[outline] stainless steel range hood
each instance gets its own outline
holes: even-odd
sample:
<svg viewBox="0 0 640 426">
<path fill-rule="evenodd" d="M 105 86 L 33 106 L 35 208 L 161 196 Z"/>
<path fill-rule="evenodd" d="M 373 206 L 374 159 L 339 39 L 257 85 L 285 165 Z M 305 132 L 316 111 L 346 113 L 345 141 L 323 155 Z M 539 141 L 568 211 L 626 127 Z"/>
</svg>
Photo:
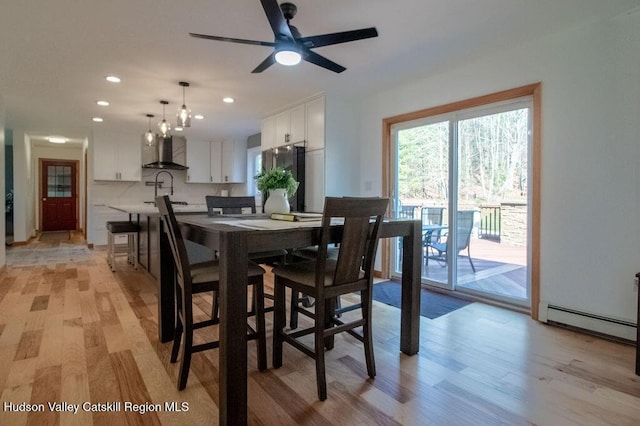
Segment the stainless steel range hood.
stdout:
<svg viewBox="0 0 640 426">
<path fill-rule="evenodd" d="M 160 169 L 179 170 L 187 170 L 188 166 L 181 165 L 173 162 L 173 150 L 172 137 L 168 137 L 164 138 L 160 136 L 156 136 L 156 145 L 157 161 L 142 165 L 142 168 Z"/>
</svg>

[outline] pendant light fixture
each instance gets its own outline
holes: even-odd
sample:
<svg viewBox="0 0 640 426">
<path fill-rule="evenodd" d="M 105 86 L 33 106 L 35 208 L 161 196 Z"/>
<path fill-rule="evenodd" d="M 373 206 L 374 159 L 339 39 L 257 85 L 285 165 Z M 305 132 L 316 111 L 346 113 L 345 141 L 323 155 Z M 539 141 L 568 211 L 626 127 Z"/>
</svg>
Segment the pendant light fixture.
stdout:
<svg viewBox="0 0 640 426">
<path fill-rule="evenodd" d="M 171 128 L 170 124 L 166 121 L 165 116 L 165 108 L 169 103 L 168 101 L 162 100 L 160 102 L 163 106 L 163 117 L 162 121 L 158 124 L 161 135 L 165 138 L 169 136 L 169 132 Z"/>
<path fill-rule="evenodd" d="M 151 119 L 155 116 L 152 114 L 145 114 L 148 118 L 148 127 L 149 129 L 144 135 L 145 144 L 148 146 L 153 146 L 155 141 L 155 134 L 151 129 Z"/>
<path fill-rule="evenodd" d="M 182 81 L 178 83 L 183 89 L 183 103 L 180 109 L 177 114 L 177 126 L 183 128 L 190 127 L 191 119 L 191 111 L 186 107 L 185 98 L 185 88 L 191 85 L 187 82 Z"/>
</svg>

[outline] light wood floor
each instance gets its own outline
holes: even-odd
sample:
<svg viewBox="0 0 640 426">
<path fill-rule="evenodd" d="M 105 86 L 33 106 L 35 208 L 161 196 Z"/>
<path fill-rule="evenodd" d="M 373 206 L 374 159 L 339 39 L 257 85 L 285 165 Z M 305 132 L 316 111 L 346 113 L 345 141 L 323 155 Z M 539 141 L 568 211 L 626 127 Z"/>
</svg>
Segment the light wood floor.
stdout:
<svg viewBox="0 0 640 426">
<path fill-rule="evenodd" d="M 435 320 L 422 318 L 420 353 L 412 358 L 399 353 L 399 310 L 375 303 L 375 350 L 378 374 L 374 381 L 367 378 L 361 344 L 348 336 L 337 338 L 335 348 L 327 353 L 328 398 L 324 403 L 317 400 L 313 362 L 292 348 L 285 346 L 284 367 L 259 373 L 255 364 L 255 343 L 249 343 L 249 423 L 269 425 L 306 424 L 370 425 L 374 424 L 447 425 L 539 424 L 544 425 L 640 425 L 640 378 L 634 375 L 634 348 L 534 322 L 526 316 L 477 302 Z M 115 273 L 109 271 L 103 249 L 92 250 L 89 256 L 75 256 L 73 261 L 61 261 L 71 244 L 38 242 L 34 245 L 8 249 L 25 251 L 7 253 L 15 264 L 0 274 L 0 425 L 43 424 L 96 425 L 129 424 L 197 425 L 217 423 L 218 365 L 216 350 L 195 354 L 188 385 L 181 393 L 175 388 L 176 366 L 169 363 L 170 344 L 159 344 L 156 335 L 157 320 L 155 284 L 145 273 L 126 267 Z M 77 414 L 49 411 L 48 402 L 103 404 L 116 401 L 162 405 L 163 410 L 142 415 L 124 408 L 112 412 L 79 410 Z M 45 256 L 34 257 L 39 263 L 17 262 L 27 251 L 52 249 L 56 248 L 54 260 L 44 261 Z M 45 412 L 21 412 L 8 410 L 7 403 L 45 404 Z M 183 412 L 164 410 L 164 403 L 187 402 Z M 197 303 L 204 313 L 209 310 L 211 297 L 200 298 Z"/>
</svg>

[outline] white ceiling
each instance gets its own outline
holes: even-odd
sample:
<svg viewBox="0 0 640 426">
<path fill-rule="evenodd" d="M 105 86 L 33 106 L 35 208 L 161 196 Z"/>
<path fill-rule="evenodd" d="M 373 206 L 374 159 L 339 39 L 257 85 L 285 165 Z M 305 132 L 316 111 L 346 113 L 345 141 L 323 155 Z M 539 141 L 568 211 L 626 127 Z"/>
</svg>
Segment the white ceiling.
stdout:
<svg viewBox="0 0 640 426">
<path fill-rule="evenodd" d="M 63 0 L 10 0 L 0 11 L 0 93 L 5 103 L 7 128 L 24 130 L 31 135 L 59 135 L 81 139 L 89 136 L 94 128 L 139 134 L 147 130 L 147 113 L 155 114 L 157 122 L 162 114 L 161 99 L 169 100 L 166 117 L 173 123 L 182 99 L 181 80 L 192 83 L 186 92 L 186 102 L 193 112 L 205 115 L 205 121 L 196 121 L 183 133 L 187 138 L 218 139 L 230 136 L 244 137 L 260 132 L 260 118 L 302 99 L 324 91 L 356 96 L 443 71 L 462 62 L 573 26 L 622 13 L 640 5 L 639 0 L 294 0 L 299 12 L 292 22 L 304 36 L 375 26 L 380 37 L 315 49 L 318 53 L 346 67 L 345 73 L 337 74 L 304 62 L 295 67 L 273 66 L 261 74 L 250 73 L 271 52 L 269 47 L 234 44 L 190 38 L 189 32 L 258 40 L 273 41 L 273 36 L 259 0 L 119 0 L 97 1 Z M 106 82 L 104 76 L 116 73 L 123 81 L 117 85 Z M 221 102 L 223 96 L 233 96 L 237 101 L 230 105 Z M 98 107 L 95 102 L 100 99 L 109 100 L 110 107 Z M 99 124 L 91 122 L 93 116 L 102 116 L 105 121 Z"/>
</svg>

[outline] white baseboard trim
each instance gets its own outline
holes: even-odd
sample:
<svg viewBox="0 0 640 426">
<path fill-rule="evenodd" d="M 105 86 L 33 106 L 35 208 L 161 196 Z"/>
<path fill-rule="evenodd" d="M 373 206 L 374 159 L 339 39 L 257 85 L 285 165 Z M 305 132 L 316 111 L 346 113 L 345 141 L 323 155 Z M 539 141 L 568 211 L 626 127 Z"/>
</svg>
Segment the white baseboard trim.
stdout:
<svg viewBox="0 0 640 426">
<path fill-rule="evenodd" d="M 595 314 L 579 311 L 550 304 L 547 302 L 540 302 L 539 309 L 539 321 L 547 323 L 556 323 L 573 327 L 630 341 L 636 341 L 636 324 L 623 320 L 605 317 Z"/>
</svg>

